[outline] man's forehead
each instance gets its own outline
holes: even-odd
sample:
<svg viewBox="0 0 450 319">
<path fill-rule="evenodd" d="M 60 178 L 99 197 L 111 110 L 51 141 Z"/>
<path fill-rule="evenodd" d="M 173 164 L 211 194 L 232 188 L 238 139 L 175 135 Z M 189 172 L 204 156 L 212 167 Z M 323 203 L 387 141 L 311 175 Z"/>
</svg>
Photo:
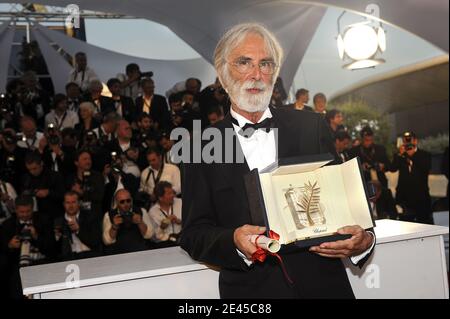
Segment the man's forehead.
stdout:
<svg viewBox="0 0 450 319">
<path fill-rule="evenodd" d="M 249 34 L 231 51 L 229 55 L 231 59 L 241 58 L 241 57 L 245 58 L 254 59 L 273 59 L 272 55 L 269 51 L 265 42 L 261 36 L 254 34 Z"/>
</svg>

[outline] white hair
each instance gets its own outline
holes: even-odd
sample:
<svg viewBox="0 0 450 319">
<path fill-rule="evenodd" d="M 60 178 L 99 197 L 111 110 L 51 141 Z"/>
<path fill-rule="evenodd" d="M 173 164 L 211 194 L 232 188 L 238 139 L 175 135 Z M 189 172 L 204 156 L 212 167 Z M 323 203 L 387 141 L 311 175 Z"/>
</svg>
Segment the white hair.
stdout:
<svg viewBox="0 0 450 319">
<path fill-rule="evenodd" d="M 228 30 L 220 40 L 217 45 L 214 54 L 214 64 L 220 81 L 225 89 L 229 94 L 231 100 L 244 110 L 250 112 L 254 112 L 263 111 L 269 104 L 272 93 L 275 80 L 278 76 L 283 56 L 283 49 L 273 34 L 263 25 L 256 23 L 246 23 L 237 25 Z M 263 39 L 270 56 L 274 61 L 277 67 L 272 77 L 271 83 L 273 86 L 269 87 L 262 81 L 248 81 L 241 85 L 231 77 L 228 67 L 228 57 L 232 50 L 242 43 L 248 35 L 258 35 Z M 256 88 L 264 90 L 262 94 L 253 96 L 248 95 L 245 90 L 249 88 Z"/>
<path fill-rule="evenodd" d="M 227 58 L 231 51 L 237 47 L 248 35 L 253 34 L 261 36 L 266 45 L 267 49 L 277 66 L 281 65 L 283 54 L 283 50 L 277 39 L 275 37 L 266 27 L 261 24 L 255 23 L 243 23 L 235 26 L 228 30 L 219 41 L 215 49 L 214 56 L 214 64 L 220 80 L 227 63 Z M 279 66 L 273 76 L 275 79 L 279 73 Z"/>
<path fill-rule="evenodd" d="M 88 101 L 84 102 L 82 102 L 79 107 L 81 109 L 86 109 L 92 113 L 92 115 L 95 111 L 95 107 L 93 103 Z"/>
</svg>

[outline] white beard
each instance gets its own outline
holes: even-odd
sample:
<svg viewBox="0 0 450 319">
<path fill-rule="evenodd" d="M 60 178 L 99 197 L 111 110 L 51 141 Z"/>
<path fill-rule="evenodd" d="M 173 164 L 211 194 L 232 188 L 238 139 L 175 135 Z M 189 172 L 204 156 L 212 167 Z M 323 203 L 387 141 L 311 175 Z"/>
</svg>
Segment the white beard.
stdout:
<svg viewBox="0 0 450 319">
<path fill-rule="evenodd" d="M 232 102 L 236 104 L 236 106 L 242 110 L 250 113 L 261 112 L 265 111 L 268 107 L 272 96 L 273 89 L 273 85 L 266 85 L 262 80 L 254 81 L 247 81 L 241 85 L 238 81 L 236 81 L 229 79 L 230 84 L 228 93 Z M 255 94 L 248 93 L 246 89 L 256 88 L 262 90 L 262 92 Z"/>
</svg>

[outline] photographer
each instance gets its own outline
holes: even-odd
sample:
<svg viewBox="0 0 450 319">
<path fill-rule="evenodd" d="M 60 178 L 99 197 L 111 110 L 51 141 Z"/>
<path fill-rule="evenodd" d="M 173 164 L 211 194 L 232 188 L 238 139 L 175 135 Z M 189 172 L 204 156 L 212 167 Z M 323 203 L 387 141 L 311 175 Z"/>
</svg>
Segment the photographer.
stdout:
<svg viewBox="0 0 450 319">
<path fill-rule="evenodd" d="M 16 117 L 14 105 L 16 103 L 14 102 L 15 96 L 12 95 L 14 94 L 9 93 L 5 94 L 1 93 L 3 94 L 0 94 L 0 129 L 9 128 L 7 127 L 11 128 L 15 127 L 16 122 L 15 124 Z"/>
<path fill-rule="evenodd" d="M 223 108 L 224 114 L 228 114 L 231 104 L 227 93 L 222 86 L 218 78 L 217 77 L 215 83 L 208 86 L 200 92 L 199 97 L 199 104 L 201 115 L 202 122 L 206 127 L 209 123 L 208 118 L 208 114 L 211 109 L 218 106 Z"/>
<path fill-rule="evenodd" d="M 100 146 L 105 146 L 109 143 L 112 142 L 115 137 L 115 134 L 117 127 L 118 122 L 120 118 L 115 112 L 111 112 L 106 115 L 103 119 L 102 123 L 99 127 L 92 130 L 95 133 Z"/>
<path fill-rule="evenodd" d="M 21 177 L 26 171 L 24 160 L 27 150 L 17 146 L 17 139 L 16 134 L 14 130 L 9 128 L 0 133 L 0 172 L 3 180 L 12 184 L 16 190 L 20 185 L 19 181 Z"/>
<path fill-rule="evenodd" d="M 138 129 L 133 132 L 133 136 L 134 144 L 138 146 L 139 151 L 139 155 L 136 162 L 138 165 L 141 171 L 147 167 L 148 163 L 145 155 L 149 147 L 157 147 L 157 142 L 158 132 L 152 119 L 149 114 L 145 113 L 141 113 L 138 117 L 137 121 L 137 125 Z"/>
<path fill-rule="evenodd" d="M 92 170 L 92 158 L 90 153 L 87 150 L 83 149 L 76 154 L 75 158 L 76 174 L 67 179 L 67 189 L 77 192 L 80 196 L 81 201 L 80 205 L 83 210 L 90 210 L 95 217 L 99 225 L 103 216 L 102 211 L 102 204 L 104 192 L 104 179 L 101 173 Z"/>
<path fill-rule="evenodd" d="M 13 214 L 15 209 L 14 206 L 14 200 L 17 198 L 17 194 L 14 188 L 11 184 L 0 179 L 0 225 Z"/>
<path fill-rule="evenodd" d="M 44 123 L 44 115 L 49 112 L 50 99 L 48 95 L 45 91 L 41 89 L 38 78 L 35 72 L 31 71 L 26 71 L 21 79 L 24 84 L 21 91 L 18 96 L 18 102 L 16 106 L 17 110 L 17 114 L 20 116 L 28 116 L 33 118 L 37 122 L 39 127 L 43 127 Z"/>
<path fill-rule="evenodd" d="M 352 158 L 359 156 L 362 165 L 364 177 L 367 183 L 374 181 L 379 181 L 382 186 L 382 190 L 380 198 L 378 199 L 379 205 L 389 206 L 393 199 L 391 191 L 388 187 L 388 183 L 385 172 L 389 170 L 391 165 L 387 155 L 385 147 L 374 143 L 374 132 L 368 125 L 360 131 L 361 140 L 361 144 L 352 148 L 349 153 Z M 396 211 L 390 210 L 391 214 L 390 219 L 397 219 Z"/>
<path fill-rule="evenodd" d="M 147 249 L 145 240 L 150 239 L 153 234 L 153 228 L 149 216 L 145 211 L 133 208 L 131 195 L 129 191 L 122 189 L 115 194 L 115 200 L 117 207 L 104 215 L 103 224 L 103 241 L 106 246 L 109 253 L 113 254 L 130 252 L 143 250 Z"/>
<path fill-rule="evenodd" d="M 133 99 L 127 96 L 121 95 L 121 85 L 120 87 L 121 82 L 117 78 L 113 78 L 107 81 L 107 85 L 112 95 L 112 100 L 113 98 L 116 113 L 131 124 L 135 122 L 136 118 L 136 110 Z"/>
<path fill-rule="evenodd" d="M 64 182 L 60 174 L 54 172 L 44 167 L 44 163 L 40 154 L 36 152 L 29 152 L 25 158 L 25 164 L 28 172 L 23 176 L 20 190 L 22 194 L 32 196 L 35 200 L 36 205 L 35 209 L 39 212 L 40 215 L 44 215 L 51 219 L 62 215 L 62 207 L 61 203 L 63 198 L 64 188 Z"/>
<path fill-rule="evenodd" d="M 19 267 L 40 264 L 47 262 L 51 262 L 54 256 L 55 248 L 55 244 L 52 227 L 48 220 L 44 216 L 33 213 L 33 199 L 29 196 L 21 195 L 15 199 L 15 214 L 5 221 L 2 226 L 2 230 L 0 233 L 0 248 L 3 254 L 7 256 L 8 263 L 7 276 L 9 279 L 9 289 L 12 298 L 22 298 L 22 294 L 21 283 L 19 273 Z"/>
<path fill-rule="evenodd" d="M 103 201 L 103 211 L 108 211 L 114 206 L 114 202 L 113 198 L 115 193 L 120 189 L 124 189 L 128 190 L 132 194 L 137 194 L 139 187 L 139 178 L 130 173 L 124 170 L 127 168 L 124 164 L 125 159 L 125 155 L 120 155 L 115 152 L 111 152 L 110 159 L 110 163 L 105 168 L 104 176 L 107 181 L 105 188 L 104 196 Z"/>
<path fill-rule="evenodd" d="M 163 160 L 161 152 L 157 149 L 149 149 L 146 154 L 147 160 L 149 165 L 146 169 L 142 171 L 140 183 L 140 191 L 145 192 L 151 196 L 153 202 L 157 200 L 154 196 L 154 187 L 161 181 L 165 181 L 170 182 L 173 186 L 174 190 L 177 194 L 181 194 L 181 188 L 180 171 L 178 167 L 172 164 L 165 164 Z"/>
<path fill-rule="evenodd" d="M 74 159 L 76 151 L 77 139 L 77 134 L 73 128 L 66 128 L 60 133 L 55 131 L 51 123 L 48 129 L 46 138 L 41 140 L 42 142 L 40 146 L 43 147 L 42 154 L 45 166 L 53 171 L 61 174 L 64 178 L 70 174 L 73 174 L 75 170 Z"/>
<path fill-rule="evenodd" d="M 158 128 L 162 130 L 169 127 L 170 115 L 167 103 L 165 97 L 160 95 L 154 94 L 155 88 L 154 81 L 150 78 L 146 78 L 142 80 L 142 86 L 143 94 L 136 99 L 135 103 L 138 115 L 142 113 L 146 113 L 150 115 L 153 120 L 158 124 Z"/>
<path fill-rule="evenodd" d="M 150 209 L 149 214 L 151 219 L 155 226 L 155 233 L 153 239 L 157 244 L 158 248 L 177 245 L 178 243 L 178 238 L 181 231 L 181 222 L 182 214 L 181 210 L 182 206 L 182 200 L 178 198 L 175 198 L 175 193 L 171 184 L 163 181 L 157 184 L 154 191 L 157 201 L 155 205 Z"/>
<path fill-rule="evenodd" d="M 418 137 L 412 132 L 404 132 L 402 139 L 402 144 L 400 145 L 398 154 L 394 155 L 394 159 L 391 168 L 391 172 L 399 171 L 399 175 L 396 193 L 396 201 L 403 209 L 403 213 L 400 217 L 405 220 L 428 224 L 433 224 L 433 219 L 431 207 L 431 198 L 429 193 L 428 178 L 431 168 L 431 154 L 418 148 Z"/>
<path fill-rule="evenodd" d="M 81 101 L 82 100 L 80 87 L 76 83 L 72 82 L 69 82 L 65 87 L 66 94 L 67 98 L 67 106 L 68 110 L 72 111 L 78 114 L 79 108 Z"/>
<path fill-rule="evenodd" d="M 75 66 L 73 70 L 69 74 L 68 82 L 74 82 L 79 86 L 82 91 L 86 91 L 88 89 L 89 83 L 94 80 L 98 79 L 98 77 L 94 71 L 87 64 L 87 55 L 83 52 L 77 52 L 75 55 Z"/>
<path fill-rule="evenodd" d="M 47 128 L 51 124 L 53 124 L 54 128 L 59 131 L 63 130 L 65 128 L 73 128 L 79 123 L 79 119 L 78 114 L 73 111 L 67 109 L 67 99 L 65 95 L 61 94 L 56 94 L 53 100 L 54 109 L 51 110 L 45 117 L 45 125 Z"/>
<path fill-rule="evenodd" d="M 94 114 L 95 108 L 92 102 L 82 102 L 79 108 L 80 122 L 75 126 L 75 130 L 77 131 L 80 141 L 85 141 L 86 134 L 94 129 L 99 127 L 101 123 L 94 118 Z"/>
<path fill-rule="evenodd" d="M 131 63 L 126 66 L 126 74 L 117 74 L 116 78 L 121 81 L 121 85 L 122 95 L 130 97 L 134 102 L 138 96 L 142 94 L 141 81 L 144 78 L 149 78 L 153 76 L 153 72 L 141 72 L 139 67 L 136 63 Z"/>
<path fill-rule="evenodd" d="M 55 221 L 55 235 L 60 256 L 62 260 L 72 260 L 99 256 L 101 252 L 101 230 L 99 226 L 95 221 L 94 217 L 90 211 L 80 209 L 80 205 L 79 194 L 70 190 L 64 196 L 64 204 L 65 213 L 63 217 Z"/>
<path fill-rule="evenodd" d="M 41 132 L 37 131 L 36 121 L 31 117 L 27 116 L 23 116 L 20 121 L 21 133 L 18 134 L 20 137 L 17 142 L 18 146 L 24 149 L 33 151 L 38 149 L 40 141 L 45 135 Z"/>
<path fill-rule="evenodd" d="M 83 100 L 85 102 L 92 102 L 94 105 L 94 117 L 99 121 L 101 121 L 105 115 L 111 112 L 115 112 L 115 108 L 113 100 L 109 97 L 103 96 L 102 93 L 103 89 L 103 85 L 101 81 L 97 80 L 92 80 L 89 84 L 88 92 L 84 95 Z"/>
</svg>

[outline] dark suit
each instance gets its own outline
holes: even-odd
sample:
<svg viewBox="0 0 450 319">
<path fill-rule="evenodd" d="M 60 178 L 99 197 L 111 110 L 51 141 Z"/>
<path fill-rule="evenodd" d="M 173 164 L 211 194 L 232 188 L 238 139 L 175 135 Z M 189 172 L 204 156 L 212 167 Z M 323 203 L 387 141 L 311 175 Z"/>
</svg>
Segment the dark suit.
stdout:
<svg viewBox="0 0 450 319">
<path fill-rule="evenodd" d="M 152 119 L 160 125 L 159 129 L 164 129 L 168 127 L 170 120 L 170 115 L 167 102 L 164 96 L 154 94 L 152 100 L 150 110 L 150 115 Z M 144 100 L 142 96 L 136 98 L 135 104 L 136 104 L 137 115 L 143 113 L 144 105 Z"/>
<path fill-rule="evenodd" d="M 409 167 L 406 158 L 401 156 L 395 155 L 391 168 L 391 171 L 399 171 L 399 177 L 396 192 L 396 201 L 405 209 L 405 214 L 419 222 L 424 223 L 433 224 L 433 221 L 431 209 L 431 198 L 429 193 L 428 178 L 431 168 L 431 154 L 425 151 L 418 149 L 411 159 L 412 163 L 411 172 L 409 171 Z"/>
<path fill-rule="evenodd" d="M 104 96 L 100 96 L 99 101 L 99 107 L 100 107 L 99 111 L 103 117 L 104 116 L 111 112 L 115 112 L 115 106 L 113 100 L 109 97 Z M 90 94 L 86 94 L 88 95 L 84 96 L 83 101 L 88 101 L 94 103 L 94 106 L 98 106 L 97 105 L 94 100 Z"/>
<path fill-rule="evenodd" d="M 115 110 L 117 110 L 118 104 L 119 101 L 122 106 L 122 118 L 129 122 L 130 124 L 136 120 L 136 108 L 134 102 L 130 97 L 124 96 L 120 96 L 120 100 L 116 101 L 117 100 L 113 100 L 114 102 Z"/>
<path fill-rule="evenodd" d="M 87 211 L 81 210 L 77 222 L 79 226 L 79 230 L 77 236 L 83 244 L 90 248 L 91 251 L 79 253 L 73 252 L 71 247 L 72 233 L 64 216 L 55 221 L 55 226 L 61 227 L 62 236 L 57 242 L 57 246 L 61 261 L 62 260 L 71 260 L 97 256 L 101 253 L 102 242 L 101 237 L 101 229 L 96 221 L 96 218 L 91 211 Z"/>
<path fill-rule="evenodd" d="M 237 253 L 233 237 L 235 229 L 245 224 L 262 225 L 251 218 L 244 182 L 244 175 L 250 171 L 247 162 L 228 164 L 223 161 L 221 163 L 204 164 L 185 164 L 184 178 L 182 187 L 183 197 L 183 230 L 180 244 L 194 259 L 221 267 L 219 282 L 220 294 L 222 298 L 355 298 L 341 260 L 321 257 L 304 249 L 295 249 L 282 255 L 283 260 L 289 274 L 295 284 L 289 286 L 275 257 L 268 257 L 264 263 L 255 263 L 250 269 Z M 333 152 L 331 139 L 325 123 L 319 115 L 311 112 L 299 112 L 287 109 L 271 109 L 278 133 L 278 158 Z M 231 116 L 227 115 L 225 119 L 215 125 L 225 137 L 225 129 L 232 128 Z"/>
<path fill-rule="evenodd" d="M 300 111 L 307 111 L 314 112 L 313 108 L 307 105 L 304 105 L 304 108 Z M 293 109 L 297 109 L 295 107 L 295 103 L 291 104 L 289 104 L 282 106 L 284 107 Z"/>
</svg>

